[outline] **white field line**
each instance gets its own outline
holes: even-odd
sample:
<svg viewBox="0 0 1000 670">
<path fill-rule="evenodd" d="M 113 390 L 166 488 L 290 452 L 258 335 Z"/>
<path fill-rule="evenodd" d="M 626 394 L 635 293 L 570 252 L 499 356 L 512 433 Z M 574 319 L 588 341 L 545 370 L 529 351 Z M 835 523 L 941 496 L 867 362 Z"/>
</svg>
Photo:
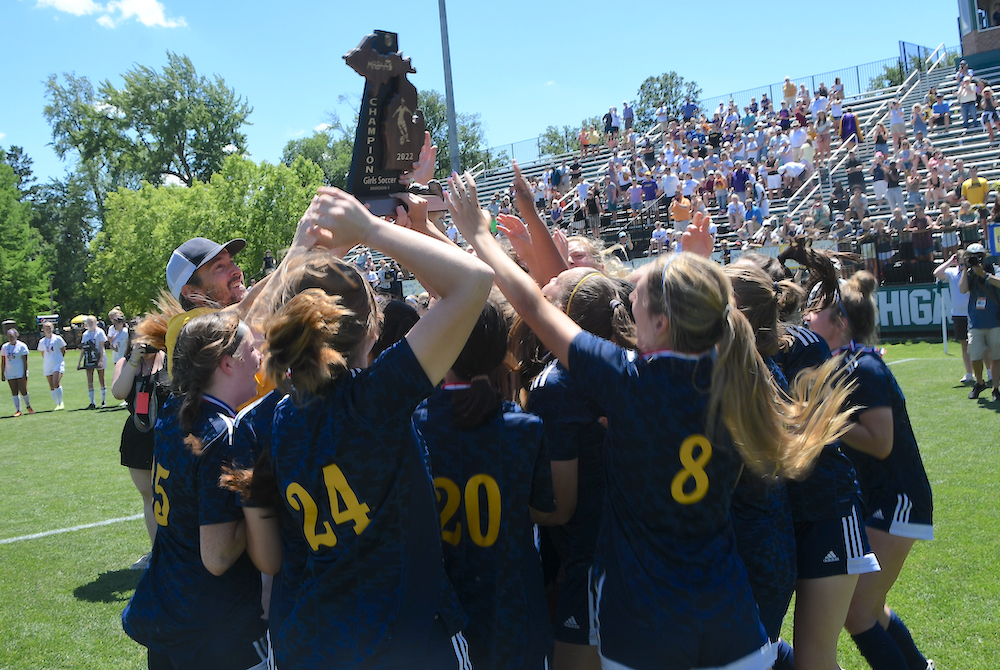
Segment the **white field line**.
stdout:
<svg viewBox="0 0 1000 670">
<path fill-rule="evenodd" d="M 890 366 L 897 364 L 914 361 L 919 359 L 913 358 L 905 358 L 907 359 L 902 359 L 890 362 L 885 365 Z M 927 359 L 920 359 L 923 360 L 929 360 Z"/>
<path fill-rule="evenodd" d="M 109 525 L 121 522 L 136 520 L 143 518 L 143 513 L 130 516 L 110 519 L 98 522 L 37 533 L 6 539 L 0 539 L 0 545 L 35 539 L 97 527 Z"/>
</svg>

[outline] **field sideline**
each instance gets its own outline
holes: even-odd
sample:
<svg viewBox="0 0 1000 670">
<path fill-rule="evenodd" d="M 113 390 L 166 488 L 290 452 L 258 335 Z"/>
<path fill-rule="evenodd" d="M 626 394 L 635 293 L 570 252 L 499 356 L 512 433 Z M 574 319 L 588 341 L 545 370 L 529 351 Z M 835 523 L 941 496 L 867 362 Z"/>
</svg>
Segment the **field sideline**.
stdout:
<svg viewBox="0 0 1000 670">
<path fill-rule="evenodd" d="M 149 547 L 141 518 L 141 501 L 118 457 L 121 426 L 128 415 L 108 393 L 108 409 L 88 411 L 84 372 L 70 370 L 64 381 L 66 412 L 54 412 L 38 353 L 31 353 L 29 390 L 37 415 L 15 418 L 5 383 L 0 398 L 0 518 L 0 669 L 77 668 L 145 668 L 145 652 L 121 632 L 120 615 L 141 574 L 127 569 Z M 886 358 L 906 394 L 910 414 L 934 492 L 936 540 L 917 543 L 890 598 L 924 653 L 942 670 L 992 670 L 1000 656 L 1000 506 L 999 403 L 989 402 L 987 391 L 979 401 L 966 400 L 967 389 L 955 383 L 963 372 L 958 346 L 952 343 L 946 356 L 939 342 L 889 345 Z M 868 668 L 845 633 L 841 636 L 840 663 L 847 670 Z M 79 526 L 83 529 L 10 542 L 3 541 Z M 67 352 L 67 367 L 74 367 L 76 352 Z M 791 636 L 790 617 L 786 617 L 786 635 Z"/>
</svg>

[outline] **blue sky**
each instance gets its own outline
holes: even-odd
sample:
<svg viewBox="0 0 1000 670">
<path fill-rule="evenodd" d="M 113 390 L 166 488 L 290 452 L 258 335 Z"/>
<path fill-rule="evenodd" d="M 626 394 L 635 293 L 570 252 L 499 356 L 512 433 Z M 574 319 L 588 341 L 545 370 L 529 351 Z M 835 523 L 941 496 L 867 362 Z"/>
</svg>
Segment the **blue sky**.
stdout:
<svg viewBox="0 0 1000 670">
<path fill-rule="evenodd" d="M 489 146 L 533 138 L 548 125 L 571 125 L 634 96 L 644 78 L 671 70 L 697 82 L 709 96 L 896 56 L 899 40 L 930 46 L 958 44 L 955 1 L 880 2 L 841 0 L 822 13 L 810 2 L 780 5 L 787 8 L 762 17 L 760 8 L 779 5 L 722 0 L 715 3 L 536 2 L 509 0 L 497 4 L 450 0 L 448 14 L 457 111 L 481 113 Z M 433 0 L 381 1 L 249 0 L 0 0 L 0 20 L 7 58 L 0 74 L 0 146 L 21 145 L 33 159 L 39 180 L 61 176 L 67 168 L 52 152 L 50 130 L 43 116 L 45 79 L 51 74 L 69 72 L 88 77 L 95 86 L 106 79 L 120 87 L 122 74 L 136 63 L 161 69 L 168 50 L 189 56 L 201 75 L 218 74 L 255 108 L 246 131 L 251 157 L 276 163 L 287 140 L 308 135 L 334 111 L 349 122 L 354 110 L 339 97 L 359 98 L 364 81 L 341 60 L 344 54 L 375 28 L 398 32 L 400 47 L 418 71 L 410 78 L 418 88 L 444 90 L 437 2 Z"/>
</svg>

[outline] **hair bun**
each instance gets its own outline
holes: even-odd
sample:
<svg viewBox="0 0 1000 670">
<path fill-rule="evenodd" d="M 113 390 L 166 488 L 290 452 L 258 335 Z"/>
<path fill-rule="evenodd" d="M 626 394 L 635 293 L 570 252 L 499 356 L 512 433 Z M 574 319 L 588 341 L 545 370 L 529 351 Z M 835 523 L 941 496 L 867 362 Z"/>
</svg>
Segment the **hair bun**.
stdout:
<svg viewBox="0 0 1000 670">
<path fill-rule="evenodd" d="M 866 298 L 871 297 L 876 291 L 878 284 L 873 274 L 867 271 L 862 270 L 854 274 L 848 281 Z"/>
</svg>

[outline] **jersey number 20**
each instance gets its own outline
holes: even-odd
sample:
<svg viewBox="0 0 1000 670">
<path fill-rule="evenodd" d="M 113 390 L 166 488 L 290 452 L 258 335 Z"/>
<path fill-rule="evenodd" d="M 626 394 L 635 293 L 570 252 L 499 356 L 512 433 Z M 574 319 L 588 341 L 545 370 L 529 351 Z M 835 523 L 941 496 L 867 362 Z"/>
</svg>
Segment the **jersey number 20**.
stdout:
<svg viewBox="0 0 1000 670">
<path fill-rule="evenodd" d="M 499 487 L 495 479 L 485 474 L 476 474 L 467 481 L 464 491 L 465 509 L 469 535 L 476 546 L 489 547 L 495 543 L 499 534 L 501 518 L 501 496 Z M 433 479 L 439 502 L 443 491 L 445 495 L 444 507 L 441 514 L 442 539 L 453 546 L 457 546 L 461 540 L 462 532 L 462 522 L 456 519 L 453 530 L 446 529 L 453 516 L 457 513 L 462 501 L 462 495 L 457 484 L 447 477 L 437 477 Z M 480 512 L 480 487 L 485 488 L 487 508 L 487 528 L 485 536 L 482 529 Z"/>
</svg>

